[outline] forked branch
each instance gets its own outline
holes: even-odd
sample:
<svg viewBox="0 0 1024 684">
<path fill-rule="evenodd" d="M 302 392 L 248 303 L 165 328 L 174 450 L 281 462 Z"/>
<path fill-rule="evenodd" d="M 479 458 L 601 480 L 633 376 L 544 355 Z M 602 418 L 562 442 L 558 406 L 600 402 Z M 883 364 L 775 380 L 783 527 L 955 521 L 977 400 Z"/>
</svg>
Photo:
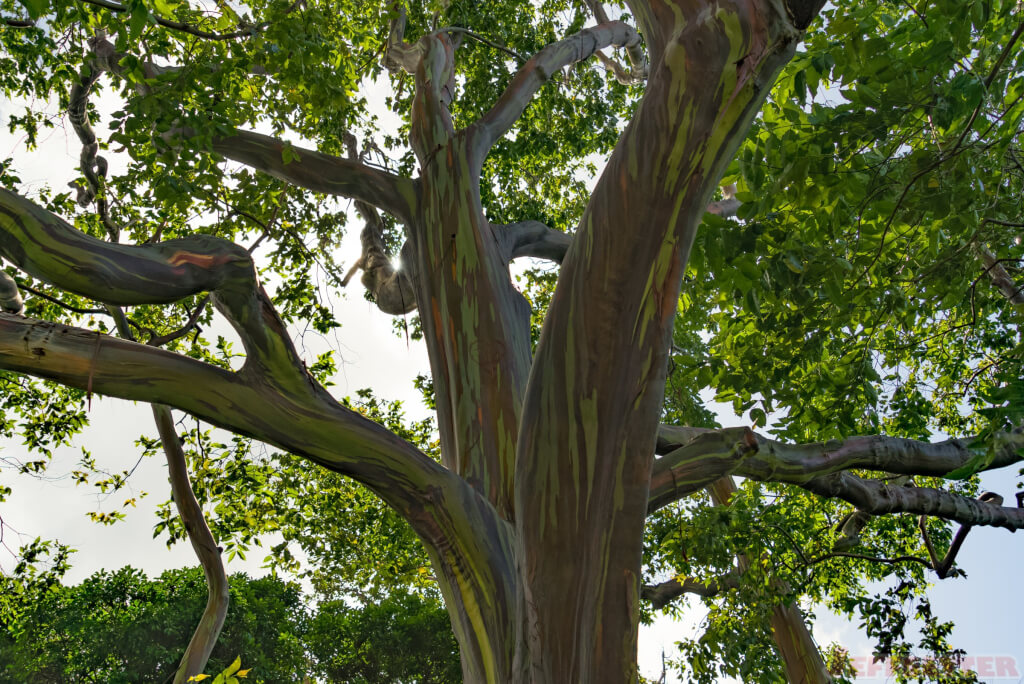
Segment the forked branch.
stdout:
<svg viewBox="0 0 1024 684">
<path fill-rule="evenodd" d="M 944 579 L 949 575 L 958 554 L 965 540 L 973 525 L 969 524 L 962 524 L 956 533 L 944 557 L 940 560 L 937 555 L 927 528 L 927 516 L 923 515 L 919 517 L 919 528 L 931 562 L 931 567 L 938 575 L 940 579 Z M 984 492 L 978 497 L 979 501 L 1001 506 L 1004 497 L 992 492 Z"/>
</svg>

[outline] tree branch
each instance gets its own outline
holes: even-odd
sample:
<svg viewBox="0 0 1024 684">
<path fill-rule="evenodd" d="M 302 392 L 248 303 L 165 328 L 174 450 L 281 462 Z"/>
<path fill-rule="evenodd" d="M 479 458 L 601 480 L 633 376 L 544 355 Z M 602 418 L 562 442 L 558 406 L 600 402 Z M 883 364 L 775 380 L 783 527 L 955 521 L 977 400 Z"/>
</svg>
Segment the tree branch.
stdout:
<svg viewBox="0 0 1024 684">
<path fill-rule="evenodd" d="M 496 235 L 502 243 L 502 250 L 506 261 L 521 257 L 532 257 L 561 263 L 572 241 L 571 235 L 551 228 L 538 221 L 529 220 L 510 224 L 493 226 Z"/>
<path fill-rule="evenodd" d="M 985 266 L 985 270 L 991 281 L 1010 302 L 1015 305 L 1024 305 L 1024 289 L 1011 277 L 1002 263 L 986 246 L 978 245 L 977 250 Z"/>
<path fill-rule="evenodd" d="M 157 336 L 153 330 L 151 333 L 151 337 L 146 343 L 152 346 L 162 346 L 178 339 L 186 335 L 197 327 L 199 319 L 205 310 L 209 300 L 208 294 L 200 300 L 184 325 L 180 328 L 166 334 Z"/>
<path fill-rule="evenodd" d="M 62 384 L 123 399 L 168 405 L 187 412 L 213 425 L 277 446 L 365 484 L 411 522 L 417 533 L 430 542 L 445 544 L 450 528 L 463 516 L 479 517 L 487 528 L 504 525 L 497 517 L 487 523 L 489 504 L 459 478 L 386 429 L 333 401 L 282 393 L 267 384 L 251 383 L 236 373 L 154 347 L 102 335 L 90 330 L 0 313 L 0 368 L 53 380 Z"/>
<path fill-rule="evenodd" d="M 934 516 L 968 525 L 983 525 L 1001 527 L 1014 531 L 1024 527 L 1024 509 L 1006 507 L 984 500 L 976 500 L 951 492 L 930 488 L 911 486 L 895 486 L 859 477 L 847 472 L 840 472 L 813 478 L 808 481 L 793 483 L 811 492 L 825 497 L 842 499 L 873 515 L 892 513 L 909 513 Z"/>
<path fill-rule="evenodd" d="M 152 410 L 166 458 L 173 499 L 194 551 L 202 566 L 208 589 L 208 600 L 198 625 L 183 655 L 175 676 L 175 683 L 186 682 L 189 678 L 202 673 L 215 646 L 226 616 L 229 602 L 229 586 L 221 556 L 221 551 L 206 521 L 201 507 L 194 494 L 188 472 L 186 459 L 174 426 L 171 410 L 166 406 L 154 404 Z"/>
<path fill-rule="evenodd" d="M 364 201 L 393 215 L 405 224 L 413 221 L 418 191 L 416 182 L 358 162 L 294 146 L 272 137 L 248 131 L 239 131 L 233 135 L 214 139 L 212 149 L 220 155 L 292 184 L 320 193 L 343 196 Z M 291 159 L 286 162 L 284 156 L 287 151 Z"/>
<path fill-rule="evenodd" d="M 85 235 L 57 217 L 17 195 L 0 188 L 0 253 L 22 270 L 61 289 L 113 305 L 157 304 L 170 303 L 203 291 L 212 291 L 214 302 L 241 336 L 248 357 L 242 374 L 260 374 L 261 378 L 305 394 L 327 394 L 308 374 L 268 296 L 259 285 L 251 257 L 245 249 L 216 237 L 201 235 L 166 242 L 138 246 L 111 244 Z"/>
<path fill-rule="evenodd" d="M 660 609 L 684 594 L 693 594 L 706 598 L 712 598 L 726 590 L 734 588 L 739 585 L 739 576 L 735 573 L 731 573 L 706 582 L 687 577 L 678 576 L 654 585 L 646 585 L 642 587 L 641 592 L 642 597 L 650 602 L 655 610 Z"/>
<path fill-rule="evenodd" d="M 185 455 L 175 429 L 170 407 L 152 403 L 151 408 L 167 463 L 172 496 L 189 540 L 204 572 L 208 593 L 207 604 L 174 675 L 173 684 L 183 684 L 203 672 L 219 636 L 227 613 L 229 598 L 228 581 L 218 546 L 192 488 Z M 121 308 L 111 305 L 108 309 L 122 338 L 135 341 L 128 319 Z"/>
<path fill-rule="evenodd" d="M 256 25 L 244 26 L 240 25 L 238 30 L 227 33 L 219 33 L 207 31 L 194 25 L 169 19 L 153 14 L 156 23 L 166 28 L 189 34 L 199 38 L 220 41 L 241 38 L 250 38 L 263 31 L 270 26 L 270 22 L 264 22 Z M 129 11 L 128 7 L 109 0 L 82 0 L 88 4 L 103 8 L 115 13 L 123 13 Z M 303 0 L 297 0 L 283 14 L 287 14 L 303 4 Z"/>
<path fill-rule="evenodd" d="M 772 635 L 785 669 L 788 681 L 810 684 L 827 684 L 833 681 L 825 665 L 821 653 L 810 632 L 803 614 L 793 601 L 774 605 L 769 619 Z M 711 483 L 708 488 L 712 501 L 718 506 L 729 506 L 738 491 L 732 476 L 724 476 Z M 792 589 L 787 581 L 769 576 L 770 584 L 780 596 L 792 596 Z M 747 555 L 741 552 L 736 555 L 738 571 L 744 573 L 749 570 L 751 563 Z M 790 542 L 800 557 L 804 558 L 803 551 L 789 538 Z"/>
<path fill-rule="evenodd" d="M 635 49 L 640 45 L 640 37 L 634 29 L 624 23 L 616 21 L 582 30 L 572 36 L 545 47 L 522 66 L 495 105 L 475 123 L 470 128 L 480 131 L 478 154 L 481 161 L 493 145 L 514 125 L 539 89 L 555 73 L 566 66 L 587 59 L 600 49 L 611 46 Z"/>
<path fill-rule="evenodd" d="M 955 535 L 944 557 L 940 560 L 937 555 L 927 529 L 927 516 L 923 515 L 919 517 L 919 528 L 930 559 L 932 569 L 936 572 L 940 579 L 944 579 L 949 575 L 958 554 L 965 540 L 973 525 L 969 524 L 962 524 Z M 992 504 L 1000 507 L 1003 501 L 1002 496 L 993 492 L 984 492 L 978 497 L 978 501 Z"/>
<path fill-rule="evenodd" d="M 272 444 L 363 483 L 403 516 L 422 538 L 449 586 L 465 585 L 467 571 L 475 581 L 471 591 L 514 594 L 509 527 L 487 500 L 462 479 L 384 428 L 339 404 L 307 374 L 266 294 L 259 287 L 248 251 L 221 239 L 201 236 L 142 246 L 110 244 L 88 237 L 29 201 L 0 188 L 0 253 L 23 269 L 62 288 L 113 304 L 167 303 L 206 289 L 242 336 L 248 355 L 245 367 L 236 373 L 155 348 L 63 325 L 0 314 L 0 367 L 115 397 L 165 405 L 184 410 L 216 426 Z M 479 536 L 466 537 L 466 527 L 482 530 Z"/>
<path fill-rule="evenodd" d="M 415 211 L 417 193 L 416 182 L 358 162 L 294 146 L 277 138 L 252 132 L 240 130 L 231 135 L 213 138 L 211 145 L 213 151 L 228 159 L 241 163 L 286 182 L 320 193 L 343 196 L 367 202 L 395 216 L 403 222 L 409 222 Z M 120 61 L 123 56 L 105 37 L 100 36 L 90 42 L 95 56 L 91 63 L 93 81 L 103 70 L 119 75 L 125 70 Z M 160 66 L 148 61 L 141 64 L 148 79 L 178 68 Z M 191 138 L 197 132 L 186 128 L 177 128 L 168 132 L 164 137 L 173 144 L 174 137 Z M 83 173 L 87 166 L 83 149 Z M 105 171 L 105 163 L 98 157 L 97 162 L 102 163 Z"/>
<path fill-rule="evenodd" d="M 967 463 L 977 452 L 972 439 L 955 439 L 934 443 L 884 436 L 864 436 L 822 443 L 790 445 L 763 437 L 743 428 L 727 428 L 719 431 L 663 425 L 659 430 L 657 453 L 664 456 L 655 462 L 651 481 L 649 507 L 651 511 L 695 492 L 726 473 L 763 481 L 785 482 L 800 485 L 814 478 L 851 469 L 866 469 L 909 475 L 941 477 Z M 1021 461 L 1018 451 L 1024 447 L 1024 432 L 1016 431 L 998 434 L 994 447 L 996 455 L 986 469 L 999 468 Z M 754 446 L 750 449 L 739 445 L 752 438 Z"/>
</svg>

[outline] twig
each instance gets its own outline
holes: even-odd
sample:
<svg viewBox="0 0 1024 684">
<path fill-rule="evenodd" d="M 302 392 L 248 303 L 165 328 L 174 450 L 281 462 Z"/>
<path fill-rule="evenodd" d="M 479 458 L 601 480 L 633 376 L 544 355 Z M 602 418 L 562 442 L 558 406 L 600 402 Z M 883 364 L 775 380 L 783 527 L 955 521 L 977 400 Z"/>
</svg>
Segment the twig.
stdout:
<svg viewBox="0 0 1024 684">
<path fill-rule="evenodd" d="M 270 27 L 270 22 L 265 22 L 256 25 L 246 26 L 229 33 L 216 33 L 203 30 L 191 24 L 163 18 L 157 15 L 153 15 L 156 23 L 167 28 L 183 32 L 203 39 L 214 40 L 229 40 L 239 38 L 250 38 Z M 128 11 L 129 7 L 107 0 L 83 0 L 83 2 L 106 9 L 115 13 L 123 13 Z M 303 4 L 305 0 L 297 0 L 284 12 L 287 15 Z"/>
<path fill-rule="evenodd" d="M 514 58 L 520 62 L 525 63 L 527 58 L 508 48 L 488 39 L 481 35 L 471 30 L 461 27 L 451 26 L 436 30 L 439 33 L 456 33 L 464 35 L 481 43 L 503 52 Z"/>
<path fill-rule="evenodd" d="M 209 301 L 209 296 L 207 293 L 199 302 L 195 310 L 190 316 L 185 325 L 177 330 L 161 336 L 152 336 L 146 343 L 151 346 L 161 346 L 176 340 L 186 335 L 197 327 L 198 321 L 204 311 L 206 306 Z"/>
<path fill-rule="evenodd" d="M 89 309 L 76 307 L 66 303 L 54 297 L 16 280 L 19 288 L 59 306 L 69 311 L 80 314 L 87 315 L 109 315 L 105 309 Z"/>
<path fill-rule="evenodd" d="M 921 515 L 918 524 L 925 546 L 931 560 L 930 567 L 936 572 L 940 579 L 945 579 L 949 574 L 958 553 L 972 527 L 968 524 L 962 524 L 955 535 L 945 556 L 939 561 L 926 526 L 927 516 Z M 978 497 L 979 501 L 1001 505 L 1003 500 L 1001 496 L 992 492 L 984 492 Z"/>
<path fill-rule="evenodd" d="M 881 563 L 888 564 L 897 564 L 903 562 L 915 562 L 931 568 L 932 564 L 926 559 L 914 556 L 904 555 L 891 558 L 877 557 L 864 554 L 845 552 L 831 552 L 822 556 L 810 559 L 807 565 L 811 566 L 819 564 L 837 557 L 842 557 Z"/>
</svg>

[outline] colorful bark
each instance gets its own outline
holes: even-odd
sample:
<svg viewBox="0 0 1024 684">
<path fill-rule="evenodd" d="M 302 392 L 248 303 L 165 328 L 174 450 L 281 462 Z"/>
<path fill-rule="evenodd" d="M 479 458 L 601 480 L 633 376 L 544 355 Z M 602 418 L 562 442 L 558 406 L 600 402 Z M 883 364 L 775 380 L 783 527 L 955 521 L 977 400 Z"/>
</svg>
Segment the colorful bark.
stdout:
<svg viewBox="0 0 1024 684">
<path fill-rule="evenodd" d="M 642 532 L 666 369 L 666 354 L 682 275 L 696 229 L 719 178 L 777 73 L 795 47 L 796 30 L 770 6 L 753 3 L 683 3 L 672 5 L 657 3 L 658 23 L 642 33 L 652 49 L 649 82 L 636 115 L 620 140 L 594 192 L 565 259 L 538 348 L 524 406 L 516 473 L 518 547 L 525 570 L 524 632 L 529 640 L 532 682 L 633 681 Z"/>
</svg>

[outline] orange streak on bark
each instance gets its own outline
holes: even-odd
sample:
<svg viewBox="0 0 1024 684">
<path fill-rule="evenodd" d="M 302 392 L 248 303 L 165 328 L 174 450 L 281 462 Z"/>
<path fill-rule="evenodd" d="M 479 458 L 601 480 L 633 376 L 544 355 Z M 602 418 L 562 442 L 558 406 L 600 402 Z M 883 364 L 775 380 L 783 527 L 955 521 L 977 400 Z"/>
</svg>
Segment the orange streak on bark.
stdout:
<svg viewBox="0 0 1024 684">
<path fill-rule="evenodd" d="M 439 304 L 436 298 L 432 298 L 431 303 L 431 308 L 434 320 L 435 329 L 439 331 L 443 329 L 442 325 L 440 309 L 439 308 Z"/>
<path fill-rule="evenodd" d="M 668 321 L 675 315 L 677 300 L 669 295 L 669 292 L 674 291 L 674 285 L 678 280 L 679 273 L 681 266 L 681 261 L 678 250 L 673 250 L 669 272 L 664 282 L 664 288 L 661 294 L 660 316 L 662 322 Z"/>
<path fill-rule="evenodd" d="M 203 268 L 208 268 L 226 263 L 229 259 L 223 255 L 207 255 L 184 251 L 177 251 L 168 259 L 168 263 L 174 266 L 180 266 L 186 264 L 191 264 L 199 266 Z"/>
</svg>

